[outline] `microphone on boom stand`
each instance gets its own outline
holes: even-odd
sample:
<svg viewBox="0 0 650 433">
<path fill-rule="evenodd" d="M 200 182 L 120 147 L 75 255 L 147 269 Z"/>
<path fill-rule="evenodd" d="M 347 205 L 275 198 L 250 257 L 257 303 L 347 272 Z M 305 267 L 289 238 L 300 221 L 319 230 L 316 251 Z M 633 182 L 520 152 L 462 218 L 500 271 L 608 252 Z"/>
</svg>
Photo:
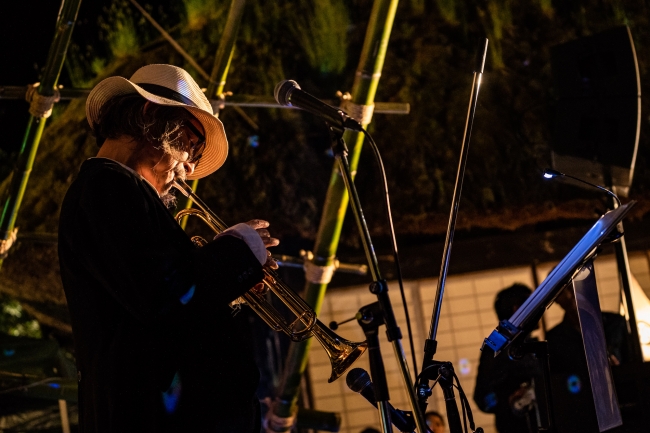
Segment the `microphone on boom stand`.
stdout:
<svg viewBox="0 0 650 433">
<path fill-rule="evenodd" d="M 346 377 L 346 383 L 351 390 L 360 394 L 374 406 L 377 407 L 375 396 L 374 387 L 369 375 L 363 368 L 355 368 L 350 370 Z M 403 411 L 396 409 L 389 403 L 390 418 L 392 423 L 402 432 L 412 433 L 415 428 L 415 421 L 412 412 L 407 411 Z"/>
<path fill-rule="evenodd" d="M 284 80 L 277 84 L 274 91 L 274 96 L 279 105 L 299 108 L 322 118 L 332 127 L 342 130 L 347 129 L 355 131 L 362 131 L 363 129 L 360 123 L 346 114 L 340 109 L 329 105 L 325 103 L 306 92 L 301 89 L 297 82 L 290 80 Z"/>
</svg>

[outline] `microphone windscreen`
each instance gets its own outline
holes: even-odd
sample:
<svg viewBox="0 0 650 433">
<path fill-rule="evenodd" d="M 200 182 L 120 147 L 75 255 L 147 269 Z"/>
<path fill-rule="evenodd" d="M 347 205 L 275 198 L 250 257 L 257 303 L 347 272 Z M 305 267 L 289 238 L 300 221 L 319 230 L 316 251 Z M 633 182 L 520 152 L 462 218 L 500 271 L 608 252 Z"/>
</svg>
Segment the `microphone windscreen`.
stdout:
<svg viewBox="0 0 650 433">
<path fill-rule="evenodd" d="M 300 89 L 298 83 L 292 80 L 284 80 L 277 84 L 274 90 L 274 95 L 275 99 L 280 105 L 287 106 L 291 105 L 288 99 L 291 92 L 295 89 Z"/>
<path fill-rule="evenodd" d="M 352 391 L 356 392 L 360 392 L 372 383 L 369 375 L 364 369 L 360 368 L 355 368 L 350 370 L 346 377 L 346 384 Z"/>
</svg>

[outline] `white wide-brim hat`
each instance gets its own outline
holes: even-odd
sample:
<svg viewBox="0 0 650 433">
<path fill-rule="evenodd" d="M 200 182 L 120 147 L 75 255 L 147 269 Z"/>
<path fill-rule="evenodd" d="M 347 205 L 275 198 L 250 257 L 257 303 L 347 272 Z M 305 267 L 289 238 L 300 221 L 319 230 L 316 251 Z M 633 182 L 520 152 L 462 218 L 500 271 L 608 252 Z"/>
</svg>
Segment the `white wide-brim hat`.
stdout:
<svg viewBox="0 0 650 433">
<path fill-rule="evenodd" d="M 184 70 L 176 66 L 164 64 L 151 64 L 138 69 L 129 79 L 117 76 L 104 79 L 93 88 L 86 101 L 86 115 L 91 127 L 98 122 L 101 107 L 113 97 L 137 92 L 147 100 L 158 105 L 183 107 L 191 113 L 202 125 L 205 131 L 206 145 L 199 163 L 192 174 L 187 176 L 189 180 L 202 178 L 212 173 L 222 166 L 227 157 L 228 151 L 228 145 L 226 135 L 221 121 L 213 115 L 213 110 L 208 100 L 192 77 Z"/>
</svg>

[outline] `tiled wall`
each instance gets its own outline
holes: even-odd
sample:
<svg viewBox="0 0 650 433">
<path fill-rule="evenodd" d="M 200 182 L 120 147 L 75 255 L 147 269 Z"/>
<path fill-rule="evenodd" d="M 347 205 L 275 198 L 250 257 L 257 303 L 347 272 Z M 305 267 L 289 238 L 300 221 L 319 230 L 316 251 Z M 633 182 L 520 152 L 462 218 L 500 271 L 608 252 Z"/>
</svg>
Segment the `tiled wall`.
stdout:
<svg viewBox="0 0 650 433">
<path fill-rule="evenodd" d="M 533 287 L 532 267 L 520 267 L 448 276 L 437 335 L 438 349 L 435 359 L 452 361 L 462 386 L 470 401 L 477 426 L 483 427 L 486 433 L 496 433 L 492 415 L 480 412 L 472 401 L 475 379 L 482 341 L 494 329 L 498 322 L 493 307 L 494 297 L 498 291 L 516 282 Z M 364 398 L 348 389 L 344 377 L 331 384 L 326 383 L 332 371 L 324 351 L 314 343 L 309 360 L 310 379 L 316 409 L 340 412 L 342 419 L 341 433 L 358 433 L 368 426 L 379 429 L 378 412 Z M 428 335 L 437 283 L 436 278 L 405 282 L 405 294 L 410 313 L 417 363 L 421 363 L 424 340 Z M 333 320 L 340 321 L 353 317 L 360 307 L 376 301 L 376 297 L 369 292 L 367 286 L 331 290 L 326 297 L 319 317 L 324 324 Z M 602 256 L 597 258 L 595 264 L 601 307 L 605 311 L 619 311 L 619 292 L 615 256 Z M 410 410 L 406 393 L 392 344 L 388 342 L 382 329 L 381 347 L 386 370 L 391 402 L 397 408 Z M 413 369 L 402 303 L 397 282 L 390 282 L 389 292 L 398 322 L 403 333 L 402 346 L 412 375 Z M 631 270 L 645 292 L 650 296 L 650 268 L 647 253 L 634 253 L 629 256 Z M 364 334 L 354 320 L 340 327 L 337 333 L 343 337 L 355 341 L 364 341 Z M 546 327 L 550 329 L 562 320 L 563 312 L 558 306 L 552 305 L 545 315 Z M 446 414 L 441 390 L 437 387 L 429 400 L 429 408 Z M 543 263 L 536 268 L 541 283 L 555 263 Z M 368 358 L 365 354 L 355 365 L 369 371 Z"/>
</svg>

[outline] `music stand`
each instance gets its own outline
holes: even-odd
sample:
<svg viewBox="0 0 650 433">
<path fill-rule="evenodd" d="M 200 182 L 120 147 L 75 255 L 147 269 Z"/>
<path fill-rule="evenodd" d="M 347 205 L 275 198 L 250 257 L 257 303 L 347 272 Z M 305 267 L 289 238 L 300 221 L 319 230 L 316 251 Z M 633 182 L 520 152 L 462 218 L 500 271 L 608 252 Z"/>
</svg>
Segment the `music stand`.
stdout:
<svg viewBox="0 0 650 433">
<path fill-rule="evenodd" d="M 592 261 L 596 256 L 599 246 L 605 241 L 619 238 L 623 234 L 616 231 L 617 224 L 623 219 L 636 201 L 632 201 L 604 214 L 552 271 L 533 293 L 509 319 L 501 321 L 495 330 L 485 339 L 484 344 L 493 349 L 495 356 L 503 350 L 516 348 L 522 344 L 525 336 L 532 332 L 544 312 L 552 303 L 560 292 L 568 283 L 572 281 L 580 320 L 580 324 L 600 431 L 604 431 L 622 424 L 606 353 L 606 346 L 597 293 Z"/>
</svg>

